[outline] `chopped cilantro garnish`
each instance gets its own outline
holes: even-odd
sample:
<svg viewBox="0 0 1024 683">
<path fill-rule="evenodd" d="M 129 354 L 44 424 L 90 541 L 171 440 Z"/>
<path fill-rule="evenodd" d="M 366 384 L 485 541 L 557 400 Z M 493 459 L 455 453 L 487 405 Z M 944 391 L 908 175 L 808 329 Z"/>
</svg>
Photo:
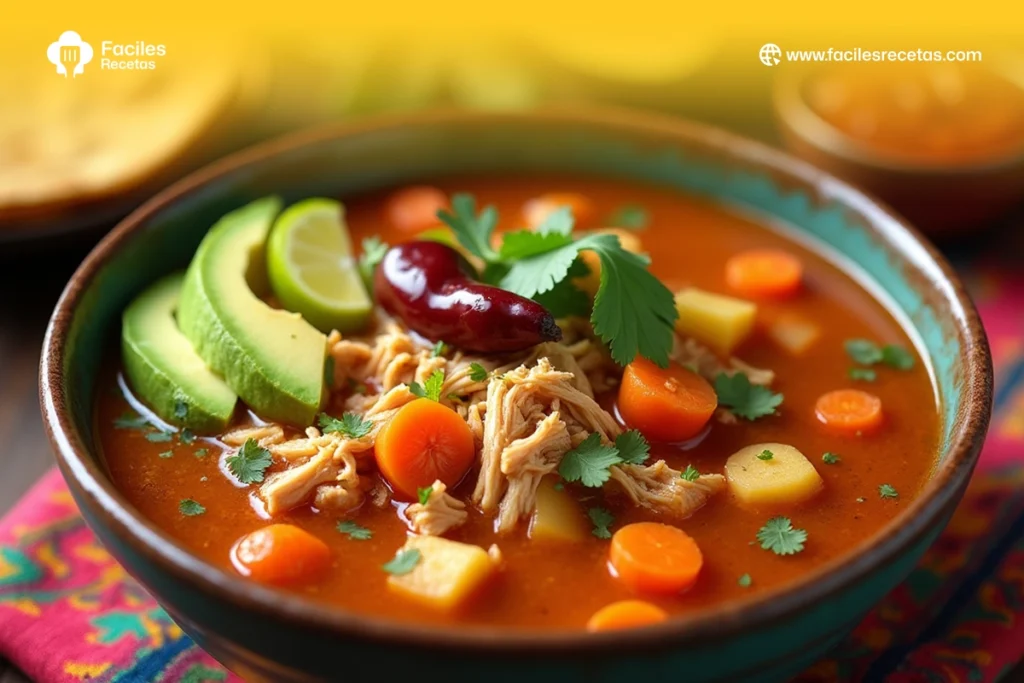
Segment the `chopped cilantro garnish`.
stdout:
<svg viewBox="0 0 1024 683">
<path fill-rule="evenodd" d="M 346 520 L 338 523 L 335 529 L 339 532 L 347 535 L 354 540 L 369 540 L 372 536 L 372 531 L 351 520 Z"/>
<path fill-rule="evenodd" d="M 637 465 L 641 465 L 648 459 L 650 447 L 648 443 L 641 433 L 635 429 L 624 432 L 616 437 L 615 444 L 616 448 L 623 463 Z"/>
<path fill-rule="evenodd" d="M 263 482 L 266 469 L 272 464 L 272 458 L 270 452 L 258 444 L 256 440 L 249 438 L 234 455 L 229 456 L 226 460 L 229 470 L 242 484 L 250 484 Z"/>
<path fill-rule="evenodd" d="M 188 414 L 188 404 L 181 400 L 176 400 L 173 409 L 173 413 L 175 418 L 180 419 L 185 419 Z"/>
<path fill-rule="evenodd" d="M 908 350 L 901 346 L 891 344 L 880 347 L 874 342 L 864 339 L 850 339 L 845 342 L 844 347 L 847 353 L 855 362 L 868 366 L 881 363 L 900 370 L 910 370 L 914 365 L 914 357 Z"/>
<path fill-rule="evenodd" d="M 427 379 L 423 385 L 415 381 L 411 382 L 409 386 L 410 392 L 414 395 L 421 398 L 427 398 L 434 401 L 440 401 L 441 391 L 444 381 L 445 375 L 444 371 L 439 369 L 434 371 Z"/>
<path fill-rule="evenodd" d="M 373 272 L 382 260 L 389 248 L 388 244 L 384 242 L 377 236 L 362 239 L 362 246 L 363 252 L 359 259 L 359 271 L 365 283 L 372 283 L 373 279 Z"/>
<path fill-rule="evenodd" d="M 437 215 L 449 225 L 464 248 L 485 261 L 484 280 L 525 297 L 535 298 L 557 315 L 585 314 L 589 306 L 586 296 L 570 282 L 584 267 L 578 260 L 579 251 L 594 251 L 602 265 L 600 283 L 590 316 L 595 333 L 609 345 L 612 357 L 619 365 L 626 365 L 639 354 L 666 368 L 674 337 L 674 323 L 678 315 L 671 292 L 649 272 L 647 258 L 624 250 L 615 234 L 589 234 L 576 238 L 572 236 L 573 218 L 567 206 L 551 213 L 535 231 L 524 230 L 506 234 L 498 252 L 491 247 L 491 239 L 497 220 L 497 210 L 489 206 L 476 215 L 473 197 L 461 193 L 452 199 L 453 213 L 442 211 Z"/>
<path fill-rule="evenodd" d="M 618 450 L 614 447 L 602 444 L 600 435 L 594 431 L 581 444 L 564 455 L 558 469 L 559 474 L 567 481 L 572 482 L 578 481 L 588 487 L 599 487 L 609 480 L 610 474 L 609 467 L 622 463 Z"/>
<path fill-rule="evenodd" d="M 851 367 L 848 371 L 849 378 L 856 381 L 874 382 L 877 378 L 877 374 L 874 369 L 858 367 Z"/>
<path fill-rule="evenodd" d="M 605 539 L 609 539 L 613 536 L 610 531 L 610 526 L 614 523 L 615 519 L 614 515 L 609 511 L 602 507 L 591 507 L 588 511 L 588 516 L 593 524 L 594 528 L 591 533 L 598 538 Z"/>
<path fill-rule="evenodd" d="M 418 501 L 420 505 L 426 505 L 428 502 L 433 492 L 433 486 L 426 487 L 417 487 L 417 495 Z"/>
<path fill-rule="evenodd" d="M 138 414 L 130 412 L 126 412 L 114 420 L 114 426 L 119 429 L 140 429 L 148 426 L 149 422 L 147 418 Z"/>
<path fill-rule="evenodd" d="M 329 389 L 333 389 L 335 376 L 335 360 L 333 356 L 328 355 L 325 359 L 324 368 L 324 384 Z"/>
<path fill-rule="evenodd" d="M 421 559 L 421 552 L 417 549 L 403 549 L 398 551 L 392 560 L 382 565 L 382 569 L 386 572 L 395 576 L 401 576 L 410 573 L 414 569 Z"/>
<path fill-rule="evenodd" d="M 167 459 L 173 457 L 173 450 L 167 450 L 169 451 L 164 451 L 159 453 L 158 455 L 160 458 Z"/>
<path fill-rule="evenodd" d="M 325 414 L 320 415 L 318 421 L 320 428 L 323 433 L 339 433 L 350 438 L 360 438 L 369 434 L 373 427 L 373 422 L 366 420 L 354 413 L 345 413 L 340 420 Z"/>
<path fill-rule="evenodd" d="M 747 588 L 752 585 L 752 577 L 748 572 L 740 576 L 737 582 L 740 587 Z"/>
<path fill-rule="evenodd" d="M 698 469 L 690 463 L 681 473 L 679 477 L 687 481 L 692 482 L 696 480 L 700 477 L 700 473 Z"/>
<path fill-rule="evenodd" d="M 641 230 L 647 227 L 649 220 L 648 212 L 641 206 L 633 204 L 627 204 L 619 207 L 607 218 L 606 223 L 611 226 L 633 230 Z"/>
<path fill-rule="evenodd" d="M 432 350 L 432 357 L 439 357 L 443 356 L 447 352 L 448 348 L 444 341 L 438 341 L 434 346 Z"/>
<path fill-rule="evenodd" d="M 208 453 L 208 450 L 205 448 L 199 448 L 194 452 L 194 456 L 197 458 L 201 458 L 205 457 Z"/>
<path fill-rule="evenodd" d="M 913 368 L 914 364 L 914 357 L 911 353 L 901 346 L 895 345 L 886 345 L 882 350 L 882 362 L 891 367 L 901 370 L 909 370 Z"/>
<path fill-rule="evenodd" d="M 783 395 L 774 393 L 766 387 L 752 384 L 744 373 L 738 372 L 730 376 L 725 373 L 719 373 L 715 379 L 715 388 L 720 404 L 728 408 L 735 414 L 748 420 L 754 420 L 761 417 L 775 414 L 777 408 L 783 401 Z"/>
<path fill-rule="evenodd" d="M 184 499 L 179 502 L 179 510 L 181 514 L 188 517 L 201 515 L 206 512 L 206 508 L 195 500 L 191 499 Z"/>
<path fill-rule="evenodd" d="M 765 448 L 761 453 L 756 456 L 759 460 L 765 461 L 769 461 L 773 459 L 774 455 L 772 451 Z"/>
<path fill-rule="evenodd" d="M 881 498 L 886 499 L 895 499 L 899 498 L 899 494 L 897 490 L 891 485 L 886 483 L 879 486 L 878 490 Z"/>
<path fill-rule="evenodd" d="M 161 431 L 153 431 L 145 434 L 145 438 L 152 443 L 166 443 L 172 441 L 172 433 Z"/>
<path fill-rule="evenodd" d="M 185 445 L 190 445 L 195 442 L 197 437 L 195 435 L 190 429 L 184 427 L 178 434 L 178 438 L 180 442 Z"/>
<path fill-rule="evenodd" d="M 474 362 L 470 364 L 468 373 L 471 380 L 475 382 L 481 382 L 486 380 L 490 374 L 479 362 Z"/>
<path fill-rule="evenodd" d="M 832 465 L 839 463 L 841 459 L 837 454 L 830 452 L 825 452 L 822 456 L 822 461 L 826 464 Z"/>
<path fill-rule="evenodd" d="M 770 519 L 757 533 L 757 538 L 762 549 L 769 550 L 778 555 L 791 555 L 802 551 L 807 538 L 807 532 L 802 529 L 793 528 L 791 521 L 788 517 L 779 516 Z"/>
</svg>

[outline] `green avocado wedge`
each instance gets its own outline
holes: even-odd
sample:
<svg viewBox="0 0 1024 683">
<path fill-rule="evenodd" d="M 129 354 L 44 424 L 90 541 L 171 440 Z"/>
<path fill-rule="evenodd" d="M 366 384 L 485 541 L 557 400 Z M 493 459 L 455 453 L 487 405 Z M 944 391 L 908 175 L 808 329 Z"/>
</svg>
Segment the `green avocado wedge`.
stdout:
<svg viewBox="0 0 1024 683">
<path fill-rule="evenodd" d="M 269 291 L 265 251 L 265 244 L 270 227 L 281 208 L 280 199 L 269 197 L 251 203 L 221 218 L 206 235 L 189 266 L 182 290 L 178 313 L 178 326 L 208 366 L 223 377 L 227 383 L 251 409 L 263 418 L 303 426 L 312 424 L 321 402 L 327 338 L 296 313 L 274 309 L 259 298 Z"/>
<path fill-rule="evenodd" d="M 165 277 L 149 287 L 124 310 L 122 321 L 122 356 L 126 375 L 135 393 L 165 421 L 201 433 L 213 433 L 224 430 L 230 420 L 238 397 L 219 376 L 213 373 L 196 353 L 188 339 L 180 332 L 175 319 L 184 272 Z"/>
</svg>

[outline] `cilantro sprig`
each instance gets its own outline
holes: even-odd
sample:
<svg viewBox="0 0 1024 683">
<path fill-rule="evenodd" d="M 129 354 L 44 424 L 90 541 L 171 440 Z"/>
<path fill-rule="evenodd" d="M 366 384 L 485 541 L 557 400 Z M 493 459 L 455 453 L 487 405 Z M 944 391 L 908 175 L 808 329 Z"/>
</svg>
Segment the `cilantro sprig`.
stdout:
<svg viewBox="0 0 1024 683">
<path fill-rule="evenodd" d="M 226 458 L 229 471 L 243 484 L 263 483 L 266 470 L 272 463 L 271 453 L 267 449 L 260 446 L 256 440 L 249 438 L 236 453 Z"/>
<path fill-rule="evenodd" d="M 389 574 L 396 576 L 401 576 L 410 573 L 420 561 L 422 557 L 420 550 L 415 548 L 410 549 L 400 549 L 390 561 L 382 565 L 382 569 Z"/>
<path fill-rule="evenodd" d="M 326 414 L 320 414 L 318 422 L 323 433 L 339 433 L 350 438 L 354 439 L 363 437 L 369 434 L 373 427 L 373 423 L 354 413 L 345 413 L 340 420 Z"/>
<path fill-rule="evenodd" d="M 486 368 L 476 361 L 470 364 L 468 373 L 471 380 L 475 382 L 480 382 L 484 381 L 489 377 L 489 373 Z"/>
<path fill-rule="evenodd" d="M 609 527 L 616 521 L 614 516 L 608 509 L 598 506 L 589 508 L 588 515 L 594 526 L 592 533 L 595 537 L 602 539 L 610 539 L 612 534 Z"/>
<path fill-rule="evenodd" d="M 373 272 L 382 260 L 389 248 L 389 245 L 376 236 L 371 236 L 363 239 L 362 244 L 363 253 L 359 258 L 358 268 L 363 281 L 369 285 L 373 283 Z"/>
<path fill-rule="evenodd" d="M 794 528 L 790 519 L 783 516 L 779 516 L 769 519 L 757 533 L 756 537 L 762 549 L 769 550 L 778 555 L 792 555 L 802 551 L 808 536 L 806 530 Z"/>
<path fill-rule="evenodd" d="M 336 530 L 340 533 L 347 535 L 354 540 L 368 540 L 372 538 L 372 531 L 351 520 L 345 520 L 337 523 Z"/>
<path fill-rule="evenodd" d="M 496 209 L 489 205 L 477 213 L 475 201 L 470 194 L 456 194 L 452 200 L 452 212 L 440 211 L 437 216 L 447 224 L 463 247 L 485 263 L 483 280 L 528 298 L 533 298 L 557 315 L 586 314 L 588 308 L 595 333 L 609 346 L 613 360 L 624 367 L 639 355 L 667 368 L 674 337 L 673 329 L 677 315 L 672 292 L 648 271 L 648 258 L 625 250 L 614 233 L 573 236 L 574 219 L 568 206 L 552 212 L 536 230 L 521 230 L 505 234 L 498 250 L 490 245 L 498 217 Z M 586 295 L 572 284 L 572 279 L 587 272 L 578 255 L 585 250 L 595 253 L 601 265 L 600 283 L 591 309 Z"/>
<path fill-rule="evenodd" d="M 905 348 L 899 345 L 891 344 L 880 346 L 871 340 L 863 339 L 850 339 L 845 341 L 844 348 L 848 356 L 855 362 L 865 366 L 881 364 L 900 370 L 909 370 L 914 367 L 915 361 L 913 354 Z M 862 377 L 852 377 L 854 370 L 850 370 L 852 379 L 863 379 L 864 373 L 859 373 Z"/>
<path fill-rule="evenodd" d="M 768 387 L 752 384 L 744 373 L 736 373 L 730 376 L 725 373 L 719 373 L 715 379 L 714 387 L 720 404 L 730 409 L 736 415 L 751 421 L 761 417 L 775 414 L 778 407 L 783 401 L 784 395 L 772 392 Z"/>
<path fill-rule="evenodd" d="M 606 445 L 602 443 L 600 435 L 596 432 L 592 433 L 578 446 L 564 455 L 558 469 L 559 474 L 565 481 L 578 482 L 587 487 L 600 487 L 609 480 L 611 466 L 623 464 L 641 464 L 649 458 L 649 446 L 646 440 L 637 430 L 630 430 L 619 435 L 616 439 L 614 445 Z"/>
<path fill-rule="evenodd" d="M 410 392 L 415 396 L 422 398 L 427 398 L 436 402 L 440 401 L 441 392 L 445 377 L 445 371 L 440 369 L 433 372 L 422 385 L 418 382 L 414 381 L 410 383 L 409 388 Z"/>
</svg>

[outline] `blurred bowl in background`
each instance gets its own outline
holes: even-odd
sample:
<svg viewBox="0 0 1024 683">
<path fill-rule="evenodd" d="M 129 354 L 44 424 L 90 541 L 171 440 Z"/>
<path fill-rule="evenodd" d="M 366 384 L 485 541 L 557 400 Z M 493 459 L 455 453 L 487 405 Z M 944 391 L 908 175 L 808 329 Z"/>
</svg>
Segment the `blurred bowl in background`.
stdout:
<svg viewBox="0 0 1024 683">
<path fill-rule="evenodd" d="M 939 238 L 986 227 L 1024 201 L 1024 67 L 1001 61 L 996 67 L 990 64 L 897 64 L 845 65 L 841 68 L 785 71 L 775 82 L 772 102 L 784 143 L 800 157 L 881 197 L 930 236 Z"/>
</svg>

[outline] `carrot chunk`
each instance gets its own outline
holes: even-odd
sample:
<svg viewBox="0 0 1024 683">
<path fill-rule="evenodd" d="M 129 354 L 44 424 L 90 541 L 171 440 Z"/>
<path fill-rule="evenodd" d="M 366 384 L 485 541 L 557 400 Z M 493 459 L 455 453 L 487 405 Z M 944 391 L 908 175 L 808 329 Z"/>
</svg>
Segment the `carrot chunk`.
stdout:
<svg viewBox="0 0 1024 683">
<path fill-rule="evenodd" d="M 270 525 L 249 533 L 237 542 L 232 551 L 232 561 L 239 573 L 261 583 L 276 585 L 289 584 L 313 580 L 323 573 L 330 564 L 330 550 L 323 541 L 297 526 L 282 523 Z"/>
<path fill-rule="evenodd" d="M 436 216 L 439 210 L 447 208 L 449 202 L 446 194 L 439 189 L 431 186 L 412 186 L 398 191 L 392 194 L 387 201 L 385 210 L 388 222 L 401 231 L 408 233 L 417 233 L 441 225 L 441 220 Z"/>
<path fill-rule="evenodd" d="M 662 622 L 668 619 L 668 615 L 664 610 L 648 602 L 639 600 L 623 600 L 608 605 L 597 611 L 587 622 L 586 629 L 590 632 L 597 632 L 624 629 L 635 628 Z"/>
<path fill-rule="evenodd" d="M 676 527 L 654 522 L 639 522 L 624 526 L 613 535 L 610 548 L 610 564 L 620 580 L 636 592 L 662 595 L 679 593 L 695 583 L 703 563 L 702 553 L 694 540 L 684 532 Z"/>
<path fill-rule="evenodd" d="M 803 265 L 797 257 L 785 251 L 774 249 L 756 249 L 742 252 L 731 257 L 726 263 L 726 280 L 729 287 L 745 296 L 770 298 L 790 296 L 800 289 L 803 276 Z"/>
<path fill-rule="evenodd" d="M 415 499 L 419 488 L 427 487 L 439 479 L 450 488 L 456 486 L 472 465 L 475 457 L 475 445 L 471 429 L 456 412 L 430 399 L 421 398 L 404 405 L 378 435 L 375 448 L 375 456 L 379 470 L 395 491 L 411 499 Z"/>
<path fill-rule="evenodd" d="M 662 369 L 646 359 L 639 357 L 625 368 L 618 396 L 618 409 L 622 418 L 630 427 L 638 429 L 651 441 L 674 443 L 684 441 L 697 435 L 702 430 L 717 408 L 718 402 L 714 388 L 700 375 L 676 363 L 671 363 L 668 368 Z"/>
<path fill-rule="evenodd" d="M 853 435 L 875 431 L 881 426 L 883 420 L 882 403 L 878 397 L 863 391 L 851 389 L 843 389 L 826 393 L 817 400 L 815 410 L 818 420 L 831 430 L 841 435 Z"/>
<path fill-rule="evenodd" d="M 535 228 L 542 224 L 551 213 L 562 207 L 568 207 L 573 213 L 575 229 L 585 228 L 593 221 L 595 214 L 594 206 L 588 198 L 579 193 L 549 193 L 530 200 L 524 205 L 523 216 L 529 228 Z"/>
</svg>

